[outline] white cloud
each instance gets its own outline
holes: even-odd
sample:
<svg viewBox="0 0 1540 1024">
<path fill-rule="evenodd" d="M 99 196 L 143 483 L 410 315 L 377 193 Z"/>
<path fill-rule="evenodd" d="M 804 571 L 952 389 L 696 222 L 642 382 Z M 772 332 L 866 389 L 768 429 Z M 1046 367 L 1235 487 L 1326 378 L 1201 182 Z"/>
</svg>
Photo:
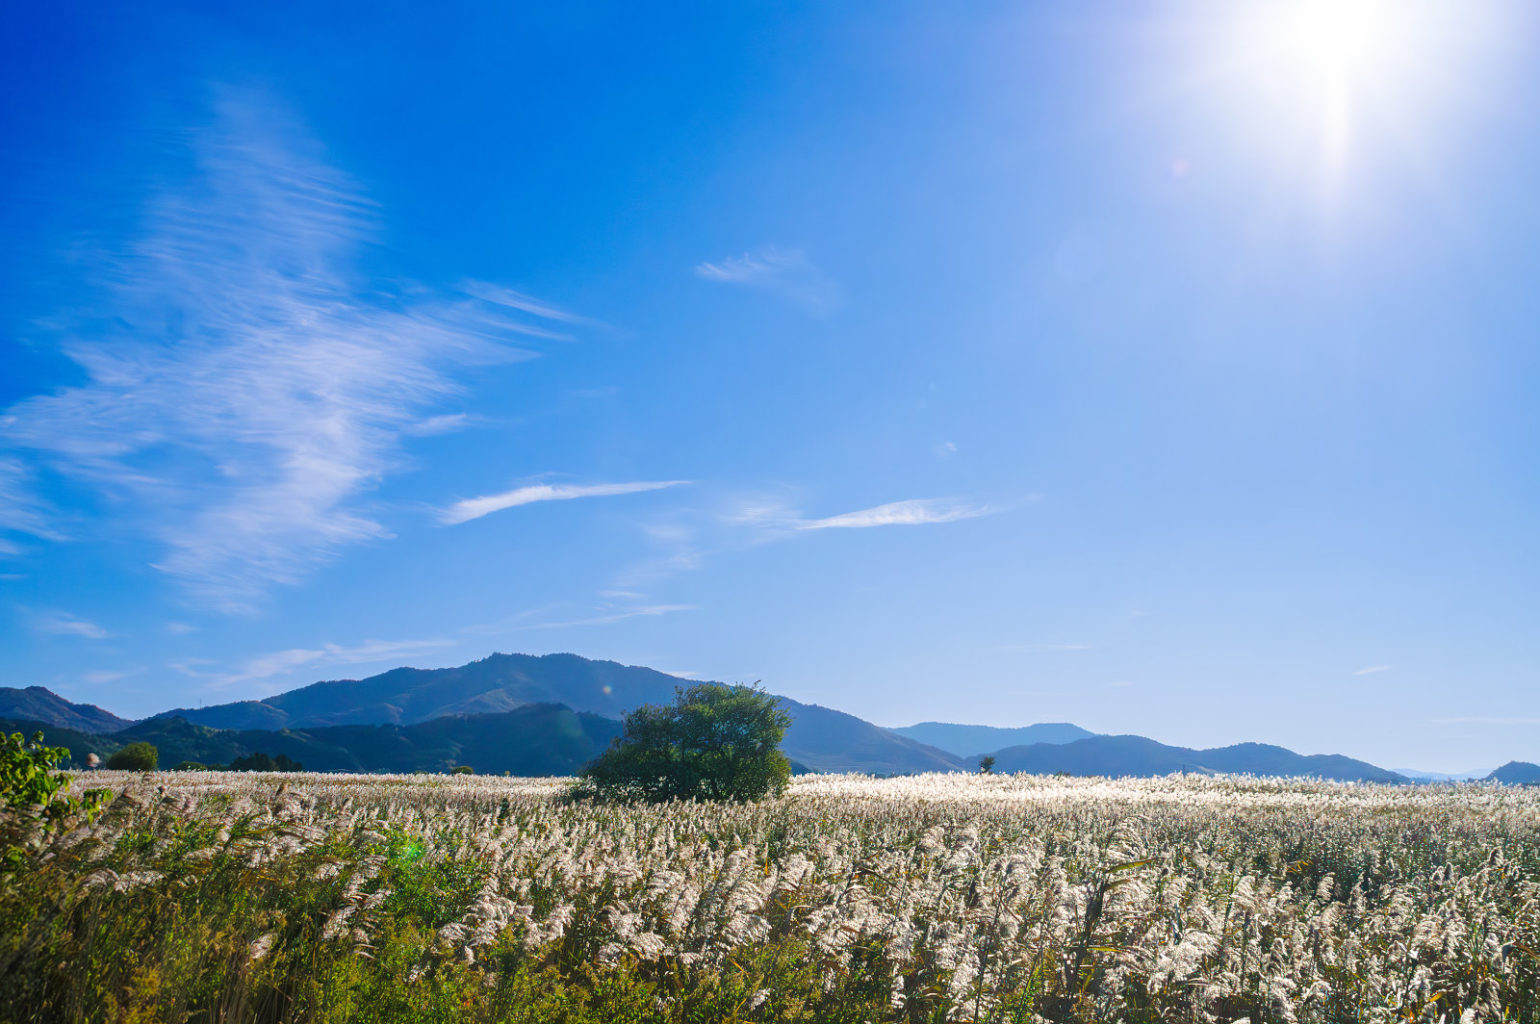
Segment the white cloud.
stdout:
<svg viewBox="0 0 1540 1024">
<path fill-rule="evenodd" d="M 917 499 L 889 503 L 871 508 L 814 520 L 804 520 L 797 523 L 796 528 L 802 530 L 841 528 L 863 528 L 896 525 L 920 525 L 950 522 L 990 515 L 994 510 L 984 505 L 974 505 L 939 499 Z"/>
<path fill-rule="evenodd" d="M 655 604 L 636 608 L 630 608 L 607 612 L 590 617 L 570 620 L 536 623 L 522 628 L 533 629 L 554 629 L 586 626 L 605 625 L 640 617 L 654 617 L 680 612 L 697 610 L 697 606 L 681 604 Z"/>
<path fill-rule="evenodd" d="M 323 162 L 303 134 L 274 115 L 270 97 L 228 95 L 212 125 L 189 135 L 198 172 L 150 205 L 142 237 L 128 247 L 96 253 L 92 273 L 110 283 L 104 296 L 81 302 L 77 321 L 58 325 L 63 350 L 83 371 L 84 383 L 22 400 L 0 416 L 0 432 L 13 456 L 0 466 L 0 526 L 46 536 L 57 527 L 16 456 L 94 489 L 115 506 L 111 524 L 147 533 L 164 548 L 155 566 L 223 608 L 242 608 L 271 583 L 293 583 L 345 546 L 389 536 L 363 498 L 402 464 L 402 440 L 428 424 L 453 425 L 430 415 L 434 405 L 457 392 L 456 369 L 532 356 L 508 343 L 514 336 L 552 333 L 519 318 L 566 319 L 567 313 L 533 301 L 431 295 L 415 289 L 389 294 L 356 273 L 356 255 L 374 233 L 375 209 L 343 175 Z"/>
<path fill-rule="evenodd" d="M 470 420 L 467 413 L 457 413 L 432 416 L 404 428 L 403 433 L 417 437 L 435 436 L 464 429 Z"/>
<path fill-rule="evenodd" d="M 815 313 L 826 313 L 838 303 L 838 290 L 823 272 L 813 264 L 801 249 L 784 249 L 768 246 L 736 257 L 731 257 L 715 262 L 702 262 L 694 268 L 696 275 L 706 280 L 761 289 L 790 300 Z"/>
<path fill-rule="evenodd" d="M 549 320 L 573 323 L 585 323 L 586 319 L 532 297 L 504 287 L 483 282 L 469 281 L 461 285 L 464 291 L 484 301 Z"/>
<path fill-rule="evenodd" d="M 462 500 L 442 511 L 439 518 L 447 525 L 459 524 L 502 510 L 536 502 L 622 495 L 652 491 L 685 485 L 691 481 L 673 480 L 669 481 L 649 481 L 584 485 L 529 485 L 498 494 Z"/>
<path fill-rule="evenodd" d="M 218 688 L 245 682 L 258 681 L 287 674 L 307 666 L 318 668 L 328 665 L 352 665 L 395 662 L 453 645 L 455 641 L 447 639 L 401 641 L 369 641 L 351 646 L 328 644 L 318 648 L 294 648 L 262 654 L 248 659 L 237 668 L 226 672 L 205 672 L 200 661 L 172 666 L 188 674 L 206 679 L 211 687 Z"/>
<path fill-rule="evenodd" d="M 36 495 L 33 471 L 17 458 L 0 458 L 0 532 L 22 533 L 50 539 L 62 539 L 62 535 L 51 525 L 51 509 Z M 0 535 L 0 557 L 14 556 L 21 552 L 20 546 Z M 0 417 L 0 428 L 8 424 L 7 417 Z"/>
<path fill-rule="evenodd" d="M 136 669 L 123 671 L 103 670 L 88 671 L 82 674 L 81 679 L 84 683 L 91 685 L 104 685 L 133 675 L 142 670 Z"/>
<path fill-rule="evenodd" d="M 64 612 L 49 612 L 34 616 L 32 622 L 33 628 L 39 632 L 54 635 L 77 636 L 93 640 L 102 640 L 113 636 L 110 632 L 95 623 Z"/>
<path fill-rule="evenodd" d="M 1364 676 L 1389 671 L 1392 667 L 1388 665 L 1372 665 L 1355 670 L 1352 674 L 1356 676 Z"/>
<path fill-rule="evenodd" d="M 626 590 L 641 589 L 678 574 L 695 570 L 717 556 L 778 542 L 816 530 L 944 523 L 1000 513 L 1010 507 L 980 504 L 950 499 L 913 499 L 823 518 L 809 518 L 783 493 L 763 492 L 743 495 L 712 513 L 696 509 L 686 521 L 675 518 L 642 527 L 655 553 L 614 575 L 609 585 Z"/>
</svg>

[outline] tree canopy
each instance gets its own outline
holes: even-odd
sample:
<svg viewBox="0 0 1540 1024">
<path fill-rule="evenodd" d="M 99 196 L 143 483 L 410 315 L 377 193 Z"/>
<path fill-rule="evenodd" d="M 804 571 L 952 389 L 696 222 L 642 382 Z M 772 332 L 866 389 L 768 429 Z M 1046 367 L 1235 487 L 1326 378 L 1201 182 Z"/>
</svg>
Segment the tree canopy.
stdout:
<svg viewBox="0 0 1540 1024">
<path fill-rule="evenodd" d="M 159 755 L 157 748 L 152 744 L 142 741 L 138 741 L 128 744 L 112 754 L 108 759 L 106 766 L 110 769 L 144 771 L 153 771 L 157 768 Z"/>
<path fill-rule="evenodd" d="M 607 751 L 583 770 L 578 794 L 613 798 L 658 801 L 673 799 L 751 800 L 784 790 L 791 768 L 778 746 L 792 718 L 780 707 L 778 698 L 756 687 L 700 684 L 677 689 L 672 706 L 645 705 L 625 715 L 623 735 L 615 740 Z"/>
</svg>

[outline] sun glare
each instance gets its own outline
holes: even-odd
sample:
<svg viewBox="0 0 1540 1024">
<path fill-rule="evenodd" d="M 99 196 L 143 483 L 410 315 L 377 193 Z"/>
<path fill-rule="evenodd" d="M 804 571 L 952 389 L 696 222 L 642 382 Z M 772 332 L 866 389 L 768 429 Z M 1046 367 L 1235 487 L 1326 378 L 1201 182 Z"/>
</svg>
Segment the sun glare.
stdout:
<svg viewBox="0 0 1540 1024">
<path fill-rule="evenodd" d="M 1257 0 L 1229 7 L 1232 36 L 1223 59 L 1235 74 L 1231 101 L 1263 145 L 1290 147 L 1303 143 L 1324 176 L 1320 184 L 1335 194 L 1371 151 L 1393 138 L 1396 144 L 1428 144 L 1439 93 L 1447 85 L 1471 19 L 1456 16 L 1451 3 L 1396 4 L 1386 0 Z"/>
<path fill-rule="evenodd" d="M 1318 75 L 1327 81 L 1373 73 L 1382 55 L 1381 48 L 1392 32 L 1385 9 L 1373 0 L 1304 0 L 1285 6 L 1275 27 L 1277 43 L 1282 51 L 1280 55 L 1306 74 Z"/>
</svg>

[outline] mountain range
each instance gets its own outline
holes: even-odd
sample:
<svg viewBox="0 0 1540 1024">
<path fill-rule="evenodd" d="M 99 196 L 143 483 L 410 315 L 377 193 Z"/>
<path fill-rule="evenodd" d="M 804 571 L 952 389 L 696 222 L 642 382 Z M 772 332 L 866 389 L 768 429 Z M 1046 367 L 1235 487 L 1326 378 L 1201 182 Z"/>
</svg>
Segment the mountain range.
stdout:
<svg viewBox="0 0 1540 1024">
<path fill-rule="evenodd" d="M 40 685 L 23 688 L 0 688 L 0 718 L 37 722 L 82 733 L 114 733 L 133 724 L 131 720 L 123 719 L 95 705 L 72 703 Z"/>
<path fill-rule="evenodd" d="M 1166 745 L 1144 737 L 1097 735 L 1064 744 L 1041 743 L 1005 748 L 994 753 L 996 772 L 1063 773 L 1074 775 L 1143 776 L 1190 772 L 1210 774 L 1242 773 L 1269 776 L 1305 776 L 1352 781 L 1407 782 L 1407 777 L 1342 755 L 1302 755 L 1278 746 L 1255 743 L 1244 743 L 1222 748 L 1200 750 Z"/>
<path fill-rule="evenodd" d="M 894 732 L 941 749 L 960 757 L 976 760 L 983 753 L 1010 747 L 1040 743 L 1063 744 L 1097 735 L 1070 723 L 1043 723 L 1022 727 L 1003 727 L 935 722 L 923 722 L 915 725 L 893 728 Z"/>
<path fill-rule="evenodd" d="M 106 756 L 127 743 L 143 740 L 157 745 L 164 767 L 187 761 L 221 764 L 252 753 L 283 754 L 314 770 L 371 771 L 445 771 L 463 763 L 482 773 L 534 775 L 573 774 L 621 733 L 620 716 L 639 705 L 668 703 L 689 681 L 650 669 L 566 655 L 495 654 L 467 665 L 442 669 L 397 668 L 365 679 L 318 682 L 267 698 L 194 708 L 176 708 L 133 723 L 93 705 L 72 703 L 42 687 L 0 688 L 0 731 L 44 732 L 49 745 L 68 747 L 81 762 L 88 751 Z M 1281 747 L 1252 743 L 1205 750 L 1169 746 L 1141 736 L 1101 736 L 1069 723 L 1045 723 L 1017 728 L 930 722 L 888 730 L 841 711 L 781 698 L 792 719 L 781 748 L 799 771 L 899 774 L 976 770 L 980 755 L 992 754 L 997 772 L 1067 773 L 1074 775 L 1150 776 L 1182 771 L 1313 777 L 1357 781 L 1408 782 L 1408 776 L 1340 755 L 1301 755 Z M 1530 781 L 1523 772 L 1536 766 L 1516 762 L 1493 774 L 1498 781 Z"/>
</svg>

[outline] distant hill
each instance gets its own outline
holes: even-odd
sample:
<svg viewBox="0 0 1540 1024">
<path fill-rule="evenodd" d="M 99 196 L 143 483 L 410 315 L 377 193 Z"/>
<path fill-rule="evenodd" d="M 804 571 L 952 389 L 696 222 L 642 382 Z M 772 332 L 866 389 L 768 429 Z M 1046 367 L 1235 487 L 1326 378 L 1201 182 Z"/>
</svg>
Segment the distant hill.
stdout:
<svg viewBox="0 0 1540 1024">
<path fill-rule="evenodd" d="M 495 654 L 464 666 L 430 670 L 399 668 L 360 680 L 322 681 L 264 699 L 169 711 L 134 724 L 93 706 L 72 704 L 40 687 L 0 690 L 2 729 L 29 732 L 43 726 L 51 744 L 70 748 L 81 761 L 87 751 L 105 756 L 134 739 L 157 745 L 163 767 L 187 760 L 221 764 L 252 753 L 283 754 L 315 770 L 438 771 L 468 763 L 479 771 L 542 775 L 574 773 L 620 733 L 622 715 L 643 704 L 667 704 L 689 681 L 654 670 L 568 655 Z M 926 722 L 894 731 L 841 711 L 781 698 L 792 719 L 781 748 L 799 771 L 901 774 L 975 770 L 978 756 L 993 751 L 997 771 L 1147 777 L 1183 771 L 1406 782 L 1408 777 L 1339 755 L 1300 755 L 1284 748 L 1252 743 L 1204 751 L 1170 746 L 1140 736 L 1098 736 L 1070 723 L 1047 723 L 1017 728 Z M 1497 775 L 1534 766 L 1507 765 Z"/>
<path fill-rule="evenodd" d="M 1407 782 L 1407 778 L 1367 763 L 1338 755 L 1301 755 L 1281 747 L 1255 743 L 1245 743 L 1222 748 L 1199 750 L 1165 745 L 1144 737 L 1124 735 L 1120 736 L 1095 736 L 1065 744 L 1037 744 L 1005 748 L 996 752 L 996 772 L 1065 773 L 1078 776 L 1149 777 L 1181 772 L 1242 773 L 1264 776 L 1306 776 L 1346 781 Z"/>
<path fill-rule="evenodd" d="M 891 731 L 967 759 L 1007 747 L 1040 743 L 1063 744 L 1097 735 L 1071 723 L 1044 723 L 1020 727 L 1004 727 L 933 722 L 923 722 L 915 725 L 895 728 Z"/>
<path fill-rule="evenodd" d="M 1396 767 L 1388 769 L 1415 782 L 1426 783 L 1450 783 L 1479 780 L 1487 777 L 1490 773 L 1482 771 L 1475 771 L 1460 773 L 1446 773 L 1432 772 L 1416 769 Z"/>
<path fill-rule="evenodd" d="M 449 715 L 506 711 L 531 703 L 555 703 L 615 720 L 640 705 L 672 702 L 675 688 L 692 682 L 646 668 L 564 654 L 545 655 L 498 654 L 457 668 L 427 670 L 400 668 L 361 680 L 321 682 L 260 700 L 168 711 L 156 718 L 180 717 L 192 723 L 223 729 L 304 730 L 350 724 L 417 724 Z M 955 770 L 964 766 L 955 756 L 841 712 L 782 698 L 794 720 L 781 747 L 789 758 L 815 771 L 857 771 L 888 774 Z"/>
<path fill-rule="evenodd" d="M 156 717 L 179 717 L 216 728 L 253 729 L 303 728 L 352 724 L 411 724 L 454 714 L 501 712 L 529 703 L 562 703 L 574 709 L 618 719 L 625 712 L 644 703 L 663 703 L 672 699 L 675 687 L 690 682 L 650 669 L 587 659 L 571 654 L 546 655 L 494 654 L 484 659 L 454 668 L 430 669 L 399 668 L 364 679 L 319 682 L 257 701 L 170 710 Z"/>
<path fill-rule="evenodd" d="M 782 697 L 782 703 L 794 720 L 782 742 L 782 749 L 788 758 L 818 772 L 862 772 L 876 774 L 900 774 L 955 771 L 968 768 L 961 760 L 946 751 L 873 724 L 849 714 L 815 705 L 804 704 Z"/>
<path fill-rule="evenodd" d="M 29 741 L 38 731 L 43 733 L 45 746 L 62 747 L 71 752 L 71 759 L 64 767 L 83 767 L 87 753 L 96 752 L 105 759 L 106 754 L 120 748 L 123 744 L 111 734 L 94 734 L 35 720 L 0 718 L 0 734 L 20 733 Z"/>
<path fill-rule="evenodd" d="M 1529 762 L 1512 761 L 1498 768 L 1486 777 L 1486 781 L 1493 781 L 1508 784 L 1533 785 L 1540 785 L 1540 766 Z"/>
<path fill-rule="evenodd" d="M 72 703 L 40 685 L 23 688 L 0 687 L 0 718 L 36 722 L 87 733 L 103 733 L 114 732 L 132 724 L 129 720 L 123 719 L 95 705 Z"/>
<path fill-rule="evenodd" d="M 187 761 L 221 765 L 252 753 L 283 754 L 301 763 L 307 770 L 363 772 L 444 772 L 464 763 L 482 774 L 570 775 L 602 752 L 621 731 L 617 721 L 548 704 L 535 704 L 496 714 L 447 716 L 411 725 L 349 725 L 297 730 L 217 730 L 178 718 L 153 718 L 112 735 L 94 735 L 43 725 L 46 743 L 71 749 L 75 766 L 83 765 L 87 753 L 95 752 L 103 758 L 130 742 L 145 740 L 157 746 L 162 769 Z M 0 721 L 0 730 L 28 732 L 40 723 Z"/>
</svg>

